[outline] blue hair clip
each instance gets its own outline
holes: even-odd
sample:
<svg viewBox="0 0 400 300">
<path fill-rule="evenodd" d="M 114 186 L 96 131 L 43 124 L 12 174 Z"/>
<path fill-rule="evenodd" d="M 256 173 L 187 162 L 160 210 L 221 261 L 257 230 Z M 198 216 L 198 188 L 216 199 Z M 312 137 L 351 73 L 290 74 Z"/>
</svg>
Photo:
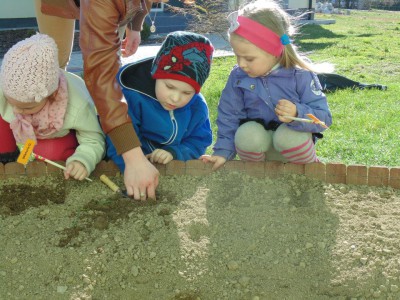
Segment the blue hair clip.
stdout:
<svg viewBox="0 0 400 300">
<path fill-rule="evenodd" d="M 291 42 L 289 36 L 287 34 L 283 34 L 280 38 L 282 44 L 285 45 L 291 44 Z"/>
</svg>

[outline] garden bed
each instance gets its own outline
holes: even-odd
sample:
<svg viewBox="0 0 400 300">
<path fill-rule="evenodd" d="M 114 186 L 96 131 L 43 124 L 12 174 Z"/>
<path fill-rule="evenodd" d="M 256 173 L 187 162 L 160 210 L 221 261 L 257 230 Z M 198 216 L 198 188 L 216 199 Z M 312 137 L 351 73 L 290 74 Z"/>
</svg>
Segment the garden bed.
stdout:
<svg viewBox="0 0 400 300">
<path fill-rule="evenodd" d="M 102 162 L 92 177 L 94 182 L 65 181 L 59 171 L 40 163 L 28 165 L 25 175 L 18 174 L 18 164 L 6 164 L 0 184 L 0 245 L 0 299 L 265 299 L 398 299 L 400 295 L 399 267 L 400 191 L 384 184 L 381 176 L 368 176 L 371 168 L 366 168 L 366 183 L 376 183 L 379 177 L 380 186 L 356 185 L 325 182 L 347 179 L 349 167 L 345 166 L 345 177 L 341 172 L 343 165 L 316 164 L 301 166 L 277 163 L 253 164 L 236 161 L 229 162 L 221 172 L 211 173 L 208 167 L 197 161 L 177 162 L 158 167 L 162 175 L 157 193 L 157 201 L 137 202 L 116 195 L 95 176 L 106 174 L 122 187 L 122 179 L 112 163 Z M 389 178 L 394 169 L 388 169 L 387 183 L 395 182 Z"/>
</svg>

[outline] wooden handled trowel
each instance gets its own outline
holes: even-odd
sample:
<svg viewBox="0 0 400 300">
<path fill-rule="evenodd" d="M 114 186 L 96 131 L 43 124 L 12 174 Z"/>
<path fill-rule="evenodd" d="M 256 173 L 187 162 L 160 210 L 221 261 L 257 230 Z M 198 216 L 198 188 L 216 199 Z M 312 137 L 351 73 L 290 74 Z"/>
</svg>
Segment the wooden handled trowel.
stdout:
<svg viewBox="0 0 400 300">
<path fill-rule="evenodd" d="M 127 191 L 122 189 L 108 178 L 105 174 L 104 174 L 100 176 L 100 180 L 105 184 L 113 191 L 116 193 L 118 193 L 124 197 L 128 198 L 132 198 L 128 196 Z"/>
</svg>

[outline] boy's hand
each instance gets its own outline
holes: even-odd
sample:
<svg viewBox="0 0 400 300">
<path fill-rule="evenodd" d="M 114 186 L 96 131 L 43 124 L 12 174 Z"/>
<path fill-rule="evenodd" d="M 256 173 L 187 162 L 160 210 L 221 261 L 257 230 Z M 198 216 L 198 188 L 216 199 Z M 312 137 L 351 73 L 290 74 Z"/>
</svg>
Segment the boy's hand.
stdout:
<svg viewBox="0 0 400 300">
<path fill-rule="evenodd" d="M 213 165 L 212 170 L 214 171 L 218 169 L 224 165 L 226 161 L 226 158 L 219 156 L 202 155 L 200 158 L 204 163 L 213 163 Z"/>
<path fill-rule="evenodd" d="M 292 122 L 293 120 L 292 119 L 284 118 L 283 116 L 297 117 L 297 109 L 296 105 L 292 102 L 288 100 L 284 99 L 280 99 L 277 104 L 275 108 L 275 112 L 281 122 L 288 123 Z"/>
<path fill-rule="evenodd" d="M 157 163 L 166 164 L 171 161 L 173 160 L 173 158 L 172 154 L 165 150 L 159 149 L 155 149 L 151 154 L 147 154 L 146 157 L 153 163 Z"/>
<path fill-rule="evenodd" d="M 71 177 L 77 180 L 81 180 L 85 179 L 88 175 L 88 172 L 85 167 L 81 162 L 75 161 L 71 161 L 66 165 L 66 169 L 64 171 L 64 175 L 65 179 L 69 179 Z"/>
</svg>

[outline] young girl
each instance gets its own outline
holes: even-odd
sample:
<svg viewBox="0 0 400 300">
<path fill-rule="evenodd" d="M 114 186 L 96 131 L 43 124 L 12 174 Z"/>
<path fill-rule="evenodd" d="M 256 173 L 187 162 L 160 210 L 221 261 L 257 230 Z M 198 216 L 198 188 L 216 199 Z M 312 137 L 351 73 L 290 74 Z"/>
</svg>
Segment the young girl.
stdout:
<svg viewBox="0 0 400 300">
<path fill-rule="evenodd" d="M 59 68 L 56 45 L 53 39 L 46 35 L 38 34 L 17 43 L 5 54 L 0 71 L 0 116 L 4 120 L 1 124 L 2 132 L 6 130 L 11 131 L 15 139 L 10 138 L 10 133 L 4 142 L 9 144 L 6 152 L 10 152 L 16 144 L 24 144 L 28 138 L 34 140 L 38 143 L 34 149 L 35 153 L 51 160 L 66 160 L 65 178 L 73 177 L 78 180 L 82 180 L 92 172 L 97 164 L 103 157 L 105 149 L 104 135 L 100 127 L 94 107 L 89 94 L 82 79 Z"/>
<path fill-rule="evenodd" d="M 231 72 L 219 102 L 217 123 L 218 127 L 217 140 L 213 148 L 214 152 L 212 156 L 201 156 L 202 161 L 213 163 L 213 170 L 219 169 L 227 160 L 233 160 L 237 153 L 242 160 L 253 161 L 275 160 L 300 164 L 304 164 L 318 161 L 315 151 L 315 140 L 324 129 L 321 125 L 296 121 L 291 118 L 307 118 L 306 114 L 312 114 L 329 126 L 332 121 L 330 112 L 325 95 L 322 93 L 320 84 L 314 72 L 316 68 L 297 53 L 289 38 L 293 31 L 289 17 L 285 11 L 272 1 L 261 0 L 251 2 L 238 11 L 229 15 L 230 27 L 230 43 L 237 58 L 237 64 Z"/>
</svg>

